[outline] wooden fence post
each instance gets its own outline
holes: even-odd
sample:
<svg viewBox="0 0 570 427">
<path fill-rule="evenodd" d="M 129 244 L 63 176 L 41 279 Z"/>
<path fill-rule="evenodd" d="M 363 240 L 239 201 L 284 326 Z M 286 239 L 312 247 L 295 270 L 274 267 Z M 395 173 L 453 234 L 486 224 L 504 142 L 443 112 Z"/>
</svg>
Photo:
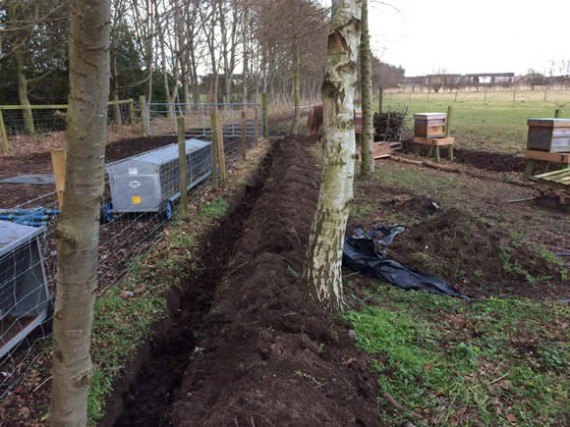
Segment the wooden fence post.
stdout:
<svg viewBox="0 0 570 427">
<path fill-rule="evenodd" d="M 448 137 L 449 137 L 450 133 L 450 129 L 452 112 L 452 106 L 450 105 L 449 104 L 448 108 L 446 120 L 445 132 L 445 136 Z"/>
<path fill-rule="evenodd" d="M 132 127 L 134 128 L 135 122 L 134 102 L 134 98 L 133 100 L 132 98 L 128 100 L 128 106 L 129 120 Z"/>
<path fill-rule="evenodd" d="M 561 113 L 561 110 L 560 109 L 556 109 L 555 111 L 554 118 L 559 118 Z M 1 111 L 0 113 L 1 115 Z"/>
<path fill-rule="evenodd" d="M 184 116 L 178 116 L 177 119 L 178 136 L 179 158 L 179 173 L 180 197 L 181 217 L 183 221 L 189 221 L 188 194 L 188 169 L 186 153 L 185 121 Z"/>
<path fill-rule="evenodd" d="M 212 185 L 214 189 L 218 187 L 218 138 L 217 112 L 213 111 L 211 114 L 211 157 L 212 179 Z"/>
<path fill-rule="evenodd" d="M 383 87 L 380 87 L 379 90 L 379 113 L 381 114 L 383 111 Z"/>
<path fill-rule="evenodd" d="M 263 137 L 266 138 L 268 137 L 268 96 L 266 92 L 262 92 L 262 113 Z"/>
<path fill-rule="evenodd" d="M 241 114 L 241 144 L 242 158 L 244 161 L 247 160 L 247 154 L 246 135 L 246 128 L 247 124 L 246 115 L 246 111 L 242 109 Z"/>
<path fill-rule="evenodd" d="M 259 143 L 259 111 L 256 107 L 254 110 L 255 117 L 254 134 L 254 144 L 257 146 Z"/>
<path fill-rule="evenodd" d="M 217 134 L 218 140 L 217 144 L 218 154 L 218 161 L 220 173 L 219 181 L 222 186 L 226 184 L 226 176 L 225 155 L 225 151 L 223 135 L 224 121 L 220 114 L 216 112 L 218 116 L 217 122 L 218 128 Z"/>
<path fill-rule="evenodd" d="M 448 108 L 446 120 L 445 133 L 445 137 L 449 137 L 450 133 L 452 112 L 453 110 L 451 105 L 449 105 Z M 451 144 L 448 147 L 450 160 L 454 160 L 454 146 L 455 145 Z M 439 156 L 439 147 L 436 147 L 436 153 L 438 158 L 435 160 L 438 162 L 440 161 Z"/>
<path fill-rule="evenodd" d="M 2 110 L 0 110 L 0 132 L 2 140 L 2 149 L 4 153 L 8 153 L 9 151 L 9 147 L 6 129 L 4 121 L 3 116 Z"/>
<path fill-rule="evenodd" d="M 143 136 L 148 136 L 149 132 L 148 131 L 148 125 L 149 125 L 148 121 L 146 103 L 146 98 L 144 95 L 140 95 L 139 100 L 140 107 L 141 111 L 141 121 L 143 129 Z"/>
</svg>

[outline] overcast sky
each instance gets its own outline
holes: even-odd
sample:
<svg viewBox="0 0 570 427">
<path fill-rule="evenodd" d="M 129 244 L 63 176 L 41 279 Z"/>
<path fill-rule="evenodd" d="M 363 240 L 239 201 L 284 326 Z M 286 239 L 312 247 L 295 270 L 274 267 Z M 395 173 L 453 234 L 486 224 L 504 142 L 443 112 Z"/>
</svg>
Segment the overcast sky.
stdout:
<svg viewBox="0 0 570 427">
<path fill-rule="evenodd" d="M 376 0 L 369 0 L 370 6 L 369 18 L 373 50 L 384 62 L 404 67 L 408 76 L 428 74 L 444 70 L 448 73 L 514 72 L 518 74 L 526 74 L 530 68 L 548 75 L 552 67 L 550 61 L 555 60 L 554 75 L 560 74 L 559 66 L 562 60 L 570 61 L 570 0 L 543 0 L 539 1 L 521 0 L 384 0 L 385 5 Z"/>
</svg>

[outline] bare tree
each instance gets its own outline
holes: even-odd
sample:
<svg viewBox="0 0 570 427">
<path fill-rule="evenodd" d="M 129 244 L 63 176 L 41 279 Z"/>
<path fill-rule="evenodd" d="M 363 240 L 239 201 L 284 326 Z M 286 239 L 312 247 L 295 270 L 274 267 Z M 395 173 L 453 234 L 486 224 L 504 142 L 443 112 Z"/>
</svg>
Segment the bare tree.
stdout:
<svg viewBox="0 0 570 427">
<path fill-rule="evenodd" d="M 109 44 L 111 13 L 109 1 L 72 0 L 70 18 L 71 35 L 69 48 L 70 86 L 68 117 L 68 148 L 64 202 L 57 228 L 57 286 L 53 330 L 53 375 L 50 426 L 85 426 L 87 422 L 87 398 L 92 375 L 92 364 L 90 354 L 90 345 L 96 284 L 97 251 L 99 236 L 99 207 L 103 196 L 104 170 L 104 153 L 106 137 L 107 103 L 109 91 Z"/>
<path fill-rule="evenodd" d="M 371 57 L 370 38 L 368 20 L 368 0 L 362 0 L 362 14 L 360 54 L 361 68 L 361 92 L 362 114 L 361 147 L 361 166 L 360 173 L 361 177 L 365 178 L 371 175 L 374 171 L 374 159 L 372 153 L 372 147 L 374 135 L 373 128 L 372 93 L 372 74 Z"/>
<path fill-rule="evenodd" d="M 0 39 L 2 43 L 2 48 L 0 54 L 0 60 L 3 64 L 10 59 L 14 61 L 19 103 L 22 107 L 24 126 L 26 133 L 35 134 L 34 120 L 29 97 L 30 85 L 44 79 L 50 72 L 49 67 L 38 67 L 38 73 L 34 73 L 36 61 L 47 58 L 42 54 L 42 50 L 52 50 L 48 55 L 55 57 L 59 56 L 53 50 L 54 46 L 50 46 L 50 40 L 41 40 L 41 37 L 47 36 L 52 23 L 60 21 L 67 7 L 67 1 L 62 0 L 56 1 L 49 5 L 38 0 L 27 1 L 23 0 L 8 0 L 0 3 L 0 14 L 4 16 L 4 21 L 0 26 Z"/>
<path fill-rule="evenodd" d="M 327 62 L 322 90 L 324 122 L 323 127 L 323 138 L 324 156 L 318 205 L 312 225 L 303 279 L 313 297 L 331 311 L 337 312 L 344 309 L 341 263 L 345 229 L 353 197 L 353 190 L 355 147 L 353 101 L 356 84 L 356 65 L 360 36 L 361 0 L 333 0 L 332 5 L 331 27 L 328 39 Z"/>
</svg>

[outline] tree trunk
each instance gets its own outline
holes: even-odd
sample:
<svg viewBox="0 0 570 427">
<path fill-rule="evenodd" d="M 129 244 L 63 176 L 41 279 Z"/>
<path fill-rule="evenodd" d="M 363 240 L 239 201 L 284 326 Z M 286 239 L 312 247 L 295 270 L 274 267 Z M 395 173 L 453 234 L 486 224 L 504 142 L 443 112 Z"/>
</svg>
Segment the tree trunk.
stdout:
<svg viewBox="0 0 570 427">
<path fill-rule="evenodd" d="M 242 78 L 243 85 L 243 89 L 242 102 L 247 104 L 248 100 L 248 85 L 249 63 L 249 57 L 248 53 L 249 43 L 248 39 L 249 25 L 249 12 L 246 4 L 244 5 L 243 20 L 243 80 Z"/>
<path fill-rule="evenodd" d="M 28 96 L 28 82 L 25 71 L 23 55 L 19 48 L 15 51 L 15 56 L 17 67 L 18 95 L 21 107 L 22 105 L 22 110 L 24 122 L 24 129 L 26 134 L 31 135 L 35 135 L 35 129 L 33 115 Z"/>
<path fill-rule="evenodd" d="M 87 422 L 87 397 L 92 374 L 92 364 L 90 354 L 90 345 L 95 297 L 100 206 L 103 194 L 104 174 L 104 154 L 106 139 L 107 99 L 109 91 L 109 40 L 111 16 L 110 3 L 106 1 L 71 0 L 69 61 L 70 65 L 70 90 L 68 116 L 68 150 L 64 202 L 57 229 L 57 288 L 53 328 L 53 374 L 50 426 L 85 426 Z"/>
<path fill-rule="evenodd" d="M 356 84 L 356 66 L 360 35 L 361 0 L 333 0 L 332 7 L 331 27 L 328 39 L 328 56 L 322 91 L 323 101 L 323 134 L 324 156 L 320 190 L 317 208 L 312 224 L 306 263 L 302 277 L 312 296 L 329 310 L 335 312 L 343 310 L 344 306 L 341 265 L 345 229 L 353 197 L 355 146 L 353 101 Z"/>
<path fill-rule="evenodd" d="M 292 134 L 298 134 L 299 129 L 300 111 L 300 100 L 301 78 L 301 62 L 300 41 L 295 37 L 294 44 L 294 62 L 293 91 L 294 113 L 292 126 L 291 131 Z"/>
<path fill-rule="evenodd" d="M 374 135 L 373 130 L 372 91 L 372 76 L 371 57 L 370 40 L 368 20 L 368 0 L 362 0 L 361 33 L 360 58 L 361 60 L 361 90 L 362 112 L 361 149 L 361 165 L 360 174 L 362 178 L 369 177 L 374 171 L 374 159 L 372 153 L 372 147 Z"/>
<path fill-rule="evenodd" d="M 27 44 L 22 40 L 17 40 L 14 49 L 14 55 L 16 64 L 17 82 L 19 102 L 22 107 L 23 118 L 24 122 L 24 129 L 26 134 L 31 135 L 35 135 L 35 129 L 33 115 L 28 96 L 28 80 L 26 75 L 24 57 L 22 50 Z M 16 3 L 12 3 L 8 8 L 8 21 L 11 26 L 16 26 L 12 28 L 16 33 L 19 29 L 17 28 L 18 16 L 17 9 L 18 5 Z"/>
<path fill-rule="evenodd" d="M 192 98 L 194 103 L 201 103 L 199 88 L 198 75 L 197 66 L 194 48 L 192 40 L 189 48 L 190 52 L 191 81 L 192 83 Z"/>
</svg>

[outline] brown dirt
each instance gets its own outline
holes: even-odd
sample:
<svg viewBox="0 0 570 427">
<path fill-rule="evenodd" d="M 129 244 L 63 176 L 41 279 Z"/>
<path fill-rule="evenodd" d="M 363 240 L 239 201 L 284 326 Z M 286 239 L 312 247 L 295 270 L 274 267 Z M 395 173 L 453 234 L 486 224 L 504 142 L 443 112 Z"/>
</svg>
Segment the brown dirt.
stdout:
<svg viewBox="0 0 570 427">
<path fill-rule="evenodd" d="M 379 425 L 376 377 L 370 373 L 367 358 L 355 350 L 345 322 L 324 312 L 307 297 L 299 279 L 310 225 L 318 191 L 318 167 L 306 148 L 316 139 L 279 140 L 241 199 L 236 201 L 230 214 L 208 238 L 196 260 L 199 266 L 172 308 L 172 319 L 158 328 L 152 341 L 132 364 L 133 385 L 109 397 L 110 411 L 102 425 L 261 425 Z M 409 229 L 397 238 L 387 254 L 409 265 L 447 280 L 469 295 L 476 297 L 513 295 L 534 298 L 567 298 L 567 284 L 561 281 L 559 271 L 529 248 L 538 242 L 549 243 L 551 248 L 568 249 L 568 218 L 553 210 L 546 210 L 533 204 L 506 204 L 503 200 L 533 195 L 533 189 L 457 173 L 457 179 L 468 179 L 473 187 L 460 187 L 465 194 L 434 192 L 427 195 L 374 182 L 358 183 L 356 194 L 358 199 L 374 207 L 371 212 L 350 219 L 348 231 L 357 225 L 367 227 L 374 223 L 405 222 Z M 390 162 L 378 162 L 379 167 L 412 169 L 427 179 L 449 177 L 450 173 Z M 518 224 L 529 229 L 529 240 L 521 244 L 514 241 L 508 224 Z M 515 159 L 499 163 L 498 170 L 511 172 L 517 168 Z M 47 368 L 35 374 L 34 380 L 39 384 L 50 374 Z M 26 407 L 25 396 L 17 393 L 19 405 Z M 517 270 L 516 265 L 524 267 L 526 274 Z M 507 262 L 512 268 L 510 272 L 504 269 Z M 442 208 L 434 210 L 433 202 Z M 498 175 L 487 168 L 489 175 Z"/>
<path fill-rule="evenodd" d="M 189 282 L 190 295 L 186 295 L 178 325 L 184 332 L 170 331 L 157 348 L 156 361 L 144 368 L 126 401 L 126 411 L 115 425 L 278 425 L 287 424 L 310 425 L 377 425 L 376 381 L 369 371 L 366 357 L 358 353 L 349 337 L 347 323 L 331 317 L 319 306 L 308 300 L 297 273 L 301 271 L 305 246 L 318 192 L 318 171 L 305 146 L 299 141 L 283 140 L 277 143 L 270 157 L 279 161 L 266 163 L 257 184 L 252 186 L 241 203 L 213 236 L 200 259 L 203 270 Z M 180 385 L 170 403 L 170 390 Z M 179 373 L 190 359 L 182 380 Z M 163 353 L 174 354 L 175 362 Z"/>
<path fill-rule="evenodd" d="M 516 156 L 504 153 L 496 153 L 466 149 L 456 148 L 454 150 L 455 162 L 485 170 L 495 172 L 522 172 L 524 169 L 525 161 L 524 157 Z M 410 154 L 413 152 L 413 145 L 412 140 L 406 140 L 403 145 L 403 153 Z M 441 148 L 441 153 L 442 159 L 448 159 L 448 152 L 447 148 Z"/>
<path fill-rule="evenodd" d="M 483 221 L 474 217 L 471 213 L 456 208 L 452 208 L 434 217 L 426 220 L 396 241 L 391 249 L 394 256 L 399 260 L 410 265 L 424 264 L 422 267 L 453 281 L 458 289 L 465 294 L 477 297 L 501 296 L 514 295 L 531 298 L 556 298 L 564 289 L 566 284 L 561 278 L 559 268 L 549 263 L 525 245 L 520 245 L 501 227 L 494 223 Z"/>
</svg>

